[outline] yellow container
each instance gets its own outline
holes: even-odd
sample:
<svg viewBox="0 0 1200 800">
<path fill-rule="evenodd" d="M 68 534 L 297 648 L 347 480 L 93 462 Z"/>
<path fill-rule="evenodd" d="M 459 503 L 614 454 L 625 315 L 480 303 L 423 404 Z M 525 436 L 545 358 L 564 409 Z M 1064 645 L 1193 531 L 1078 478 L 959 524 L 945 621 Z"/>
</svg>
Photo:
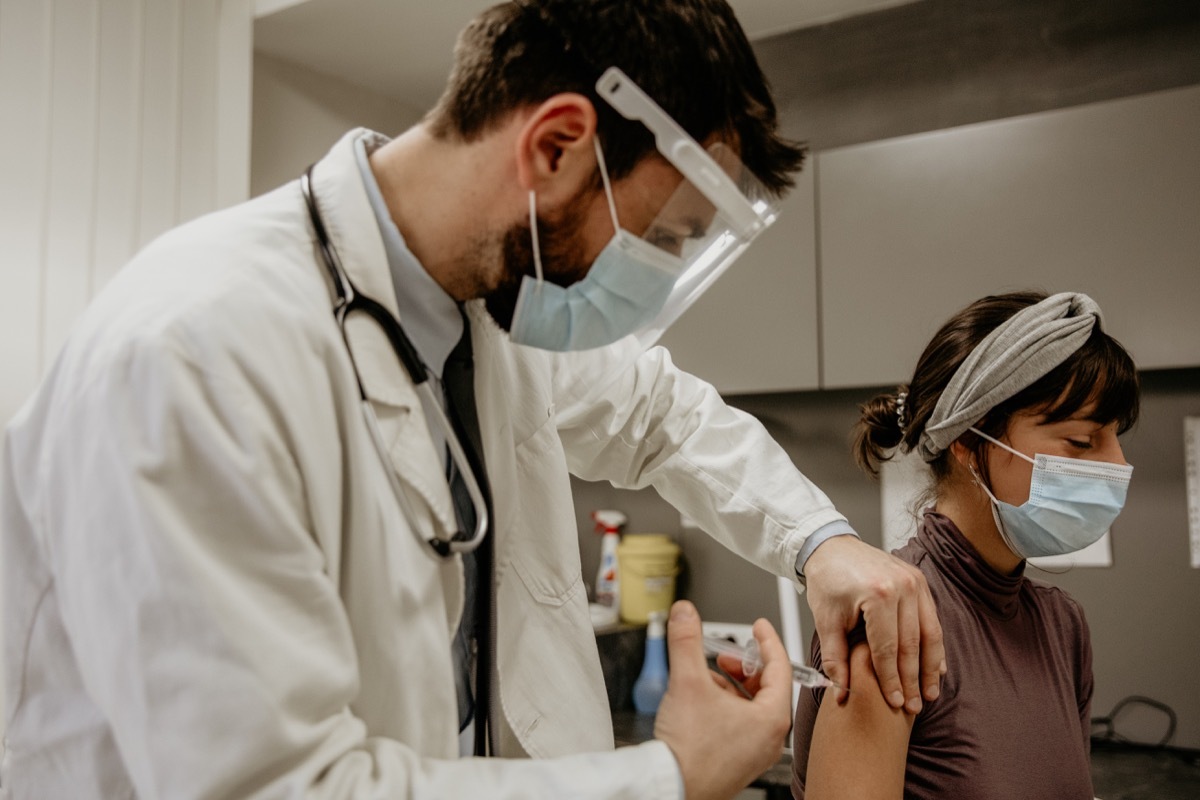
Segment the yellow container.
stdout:
<svg viewBox="0 0 1200 800">
<path fill-rule="evenodd" d="M 680 548 L 665 534 L 628 534 L 617 547 L 620 588 L 619 609 L 621 619 L 629 623 L 644 624 L 648 622 L 650 613 L 658 611 L 666 613 L 674 600 L 676 577 L 679 571 L 678 563 Z"/>
</svg>

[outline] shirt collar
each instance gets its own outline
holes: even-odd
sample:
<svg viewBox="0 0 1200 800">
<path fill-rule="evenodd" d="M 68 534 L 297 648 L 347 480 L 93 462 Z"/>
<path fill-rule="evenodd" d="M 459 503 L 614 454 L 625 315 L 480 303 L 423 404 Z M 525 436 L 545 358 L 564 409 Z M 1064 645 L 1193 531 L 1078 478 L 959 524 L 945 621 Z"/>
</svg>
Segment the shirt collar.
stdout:
<svg viewBox="0 0 1200 800">
<path fill-rule="evenodd" d="M 464 326 L 463 317 L 455 300 L 442 289 L 411 252 L 391 217 L 369 162 L 369 155 L 389 140 L 385 136 L 374 134 L 360 137 L 355 143 L 355 154 L 365 189 L 382 237 L 397 303 L 397 308 L 406 333 L 431 373 L 440 381 L 445 361 L 463 334 Z"/>
<path fill-rule="evenodd" d="M 1012 619 L 1019 609 L 1021 591 L 1025 585 L 1024 572 L 1026 562 L 1022 561 L 1014 573 L 1005 576 L 990 566 L 950 518 L 932 509 L 926 509 L 917 535 L 918 539 L 951 583 L 993 616 L 1000 619 Z"/>
</svg>

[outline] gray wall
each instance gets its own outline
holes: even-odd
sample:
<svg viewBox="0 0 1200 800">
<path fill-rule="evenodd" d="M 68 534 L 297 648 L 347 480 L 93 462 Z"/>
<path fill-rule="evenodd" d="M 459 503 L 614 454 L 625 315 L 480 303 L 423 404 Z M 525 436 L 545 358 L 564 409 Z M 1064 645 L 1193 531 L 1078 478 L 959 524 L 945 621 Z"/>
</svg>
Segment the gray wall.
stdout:
<svg viewBox="0 0 1200 800">
<path fill-rule="evenodd" d="M 790 133 L 818 150 L 1100 101 L 1200 82 L 1200 3 L 1190 0 L 995 0 L 924 0 L 762 40 L 754 45 Z"/>
<path fill-rule="evenodd" d="M 422 113 L 395 100 L 337 78 L 330 77 L 298 63 L 257 52 L 254 56 L 251 161 L 251 196 L 262 194 L 296 178 L 311 164 L 322 157 L 350 129 L 360 126 L 391 136 L 398 135 L 420 119 Z"/>
<path fill-rule="evenodd" d="M 786 129 L 816 150 L 1200 83 L 1200 4 L 1190 0 L 1092 0 L 1086 3 L 1063 0 L 924 0 L 916 3 L 790 33 L 755 43 L 761 62 L 776 91 Z M 1094 713 L 1103 716 L 1120 698 L 1139 693 L 1170 704 L 1180 716 L 1175 745 L 1200 748 L 1200 685 L 1192 662 L 1200 636 L 1200 570 L 1189 569 L 1182 447 L 1182 417 L 1200 414 L 1200 370 L 1175 370 L 1145 374 L 1142 423 L 1124 439 L 1127 457 L 1137 467 L 1128 505 L 1114 531 L 1114 567 L 1037 576 L 1064 587 L 1080 600 L 1089 615 L 1095 650 L 1096 691 Z M 849 457 L 848 436 L 857 416 L 856 405 L 876 392 L 864 390 L 731 397 L 729 401 L 757 416 L 785 448 L 797 466 L 823 489 L 871 543 L 879 544 L 881 516 L 878 486 L 857 472 Z M 615 507 L 627 511 L 634 532 L 659 531 L 677 534 L 687 557 L 690 578 L 683 588 L 707 619 L 746 622 L 762 615 L 779 624 L 774 582 L 695 531 L 681 531 L 678 514 L 651 491 L 633 493 L 577 481 L 575 485 L 585 577 L 593 577 L 600 548 L 586 515 L 594 508 Z M 1151 720 L 1131 715 L 1125 733 L 1151 735 Z M 806 637 L 813 630 L 806 606 L 802 613 Z"/>
</svg>

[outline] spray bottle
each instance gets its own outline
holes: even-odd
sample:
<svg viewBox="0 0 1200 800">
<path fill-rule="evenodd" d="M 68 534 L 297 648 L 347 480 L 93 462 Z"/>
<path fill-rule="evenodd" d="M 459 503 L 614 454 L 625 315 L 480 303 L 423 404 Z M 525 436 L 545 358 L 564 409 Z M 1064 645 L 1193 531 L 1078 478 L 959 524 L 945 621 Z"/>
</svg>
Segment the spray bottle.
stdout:
<svg viewBox="0 0 1200 800">
<path fill-rule="evenodd" d="M 649 614 L 645 656 L 642 669 L 634 684 L 633 691 L 634 707 L 639 714 L 648 715 L 655 715 L 668 686 L 668 673 L 665 643 L 665 612 L 656 611 Z"/>
<path fill-rule="evenodd" d="M 595 587 L 595 598 L 597 604 L 616 610 L 619 606 L 620 581 L 618 572 L 617 551 L 620 530 L 627 522 L 626 516 L 618 510 L 598 510 L 591 513 L 596 525 L 596 532 L 602 536 L 601 557 Z"/>
</svg>

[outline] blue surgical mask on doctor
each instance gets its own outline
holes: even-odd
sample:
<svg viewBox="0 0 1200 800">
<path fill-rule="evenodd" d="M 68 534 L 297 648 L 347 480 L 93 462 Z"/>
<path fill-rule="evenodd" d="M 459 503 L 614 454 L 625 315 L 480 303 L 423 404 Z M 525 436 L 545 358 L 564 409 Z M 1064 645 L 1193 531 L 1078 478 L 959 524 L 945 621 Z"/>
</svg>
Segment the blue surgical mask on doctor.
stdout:
<svg viewBox="0 0 1200 800">
<path fill-rule="evenodd" d="M 971 467 L 976 480 L 991 499 L 993 517 L 1001 534 L 1014 553 L 1023 558 L 1066 554 L 1079 551 L 1099 540 L 1109 529 L 1123 507 L 1133 467 L 1104 462 L 1038 454 L 1031 458 L 971 426 L 971 431 L 996 445 L 1033 464 L 1029 499 L 1019 507 L 998 500 Z"/>
<path fill-rule="evenodd" d="M 564 352 L 589 349 L 612 344 L 649 323 L 662 309 L 684 267 L 682 259 L 621 228 L 609 179 L 599 141 L 594 139 L 597 159 L 614 227 L 614 235 L 595 260 L 584 278 L 566 287 L 544 281 L 537 232 L 535 194 L 530 191 L 530 221 L 536 278 L 525 276 L 520 287 L 510 331 L 511 341 L 547 350 Z"/>
</svg>

